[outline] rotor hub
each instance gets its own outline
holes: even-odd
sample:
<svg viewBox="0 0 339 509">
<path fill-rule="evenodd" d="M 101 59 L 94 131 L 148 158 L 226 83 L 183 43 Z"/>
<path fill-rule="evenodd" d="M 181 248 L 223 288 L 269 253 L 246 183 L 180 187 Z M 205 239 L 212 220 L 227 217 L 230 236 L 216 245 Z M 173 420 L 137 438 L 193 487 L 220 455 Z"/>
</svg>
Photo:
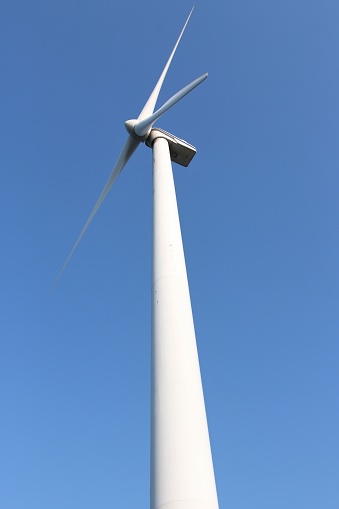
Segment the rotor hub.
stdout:
<svg viewBox="0 0 339 509">
<path fill-rule="evenodd" d="M 130 119 L 125 122 L 125 127 L 128 133 L 136 139 L 141 142 L 144 142 L 147 138 L 149 134 L 149 132 L 142 136 L 139 136 L 135 131 L 135 127 L 140 121 L 141 120 L 134 119 Z"/>
</svg>

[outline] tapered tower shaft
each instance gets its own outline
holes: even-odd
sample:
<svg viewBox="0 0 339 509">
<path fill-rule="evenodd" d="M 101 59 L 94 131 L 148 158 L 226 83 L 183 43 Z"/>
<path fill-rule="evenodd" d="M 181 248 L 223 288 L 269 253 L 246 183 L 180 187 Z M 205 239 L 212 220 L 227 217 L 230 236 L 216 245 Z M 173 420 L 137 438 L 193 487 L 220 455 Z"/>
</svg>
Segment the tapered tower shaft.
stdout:
<svg viewBox="0 0 339 509">
<path fill-rule="evenodd" d="M 199 364 L 179 218 L 168 143 L 166 139 L 159 137 L 153 143 L 153 173 L 154 207 L 153 230 L 152 333 L 152 412 L 151 435 L 151 509 L 218 509 L 218 504 Z"/>
</svg>

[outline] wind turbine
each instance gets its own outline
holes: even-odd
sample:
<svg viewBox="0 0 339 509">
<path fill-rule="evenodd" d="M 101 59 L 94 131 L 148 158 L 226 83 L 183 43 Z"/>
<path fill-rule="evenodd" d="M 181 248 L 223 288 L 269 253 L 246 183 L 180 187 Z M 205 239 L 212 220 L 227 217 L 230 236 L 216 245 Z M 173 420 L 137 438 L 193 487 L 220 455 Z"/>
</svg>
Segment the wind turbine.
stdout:
<svg viewBox="0 0 339 509">
<path fill-rule="evenodd" d="M 152 284 L 152 365 L 151 388 L 152 392 L 151 433 L 151 509 L 159 509 L 166 506 L 166 509 L 218 509 L 218 503 L 203 393 L 188 283 L 171 161 L 187 167 L 196 152 L 195 148 L 186 142 L 158 128 L 152 128 L 155 121 L 187 94 L 207 78 L 207 73 L 198 78 L 178 92 L 154 113 L 155 105 L 170 64 L 193 10 L 192 9 L 158 81 L 138 118 L 126 121 L 125 126 L 129 136 L 103 190 L 96 203 L 56 280 L 60 277 L 88 227 L 118 176 L 140 143 L 145 142 L 153 151 L 153 257 Z"/>
</svg>

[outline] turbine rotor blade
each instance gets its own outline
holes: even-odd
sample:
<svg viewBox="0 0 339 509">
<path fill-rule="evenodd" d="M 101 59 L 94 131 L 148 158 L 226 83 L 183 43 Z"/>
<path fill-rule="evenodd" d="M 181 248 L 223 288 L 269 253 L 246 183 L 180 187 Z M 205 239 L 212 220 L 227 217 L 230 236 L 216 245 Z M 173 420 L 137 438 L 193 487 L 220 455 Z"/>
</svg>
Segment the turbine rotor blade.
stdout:
<svg viewBox="0 0 339 509">
<path fill-rule="evenodd" d="M 130 136 L 129 136 L 115 165 L 94 207 L 86 222 L 71 251 L 58 275 L 54 284 L 55 285 L 58 281 L 71 258 L 74 252 L 81 240 L 87 229 L 103 202 L 115 181 L 140 143 L 141 142 Z"/>
<path fill-rule="evenodd" d="M 141 112 L 139 115 L 138 119 L 142 120 L 152 114 L 163 83 L 172 60 L 179 43 L 186 27 L 193 11 L 194 7 L 193 7 L 186 21 L 177 41 L 167 62 L 157 83 L 154 89 Z"/>
<path fill-rule="evenodd" d="M 155 112 L 146 118 L 145 118 L 140 121 L 134 126 L 134 130 L 137 136 L 141 137 L 145 136 L 150 130 L 154 122 L 174 105 L 181 99 L 190 92 L 196 87 L 203 81 L 208 77 L 208 73 L 205 74 L 196 79 L 182 89 L 164 103 L 164 105 Z"/>
</svg>

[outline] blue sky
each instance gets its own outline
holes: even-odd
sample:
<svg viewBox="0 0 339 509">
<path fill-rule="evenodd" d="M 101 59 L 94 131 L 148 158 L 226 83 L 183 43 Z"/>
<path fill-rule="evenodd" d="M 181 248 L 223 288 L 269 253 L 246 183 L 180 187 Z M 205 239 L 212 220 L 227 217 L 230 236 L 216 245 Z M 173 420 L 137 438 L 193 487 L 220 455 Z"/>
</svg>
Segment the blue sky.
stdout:
<svg viewBox="0 0 339 509">
<path fill-rule="evenodd" d="M 0 505 L 3 509 L 149 507 L 150 310 L 152 183 L 150 150 L 141 146 L 119 178 L 54 290 L 52 285 L 106 181 L 125 140 L 124 120 L 137 116 L 154 86 L 192 5 L 187 0 L 168 2 L 10 1 L 3 1 L 0 9 L 1 249 L 1 372 Z M 188 169 L 174 168 L 213 453 L 220 508 L 245 509 L 339 508 L 339 412 L 338 407 L 339 309 L 338 230 L 339 6 L 337 1 L 218 1 L 198 2 L 160 94 L 160 104 L 193 79 L 208 70 L 209 78 L 156 124 L 197 146 L 198 154 Z"/>
</svg>

